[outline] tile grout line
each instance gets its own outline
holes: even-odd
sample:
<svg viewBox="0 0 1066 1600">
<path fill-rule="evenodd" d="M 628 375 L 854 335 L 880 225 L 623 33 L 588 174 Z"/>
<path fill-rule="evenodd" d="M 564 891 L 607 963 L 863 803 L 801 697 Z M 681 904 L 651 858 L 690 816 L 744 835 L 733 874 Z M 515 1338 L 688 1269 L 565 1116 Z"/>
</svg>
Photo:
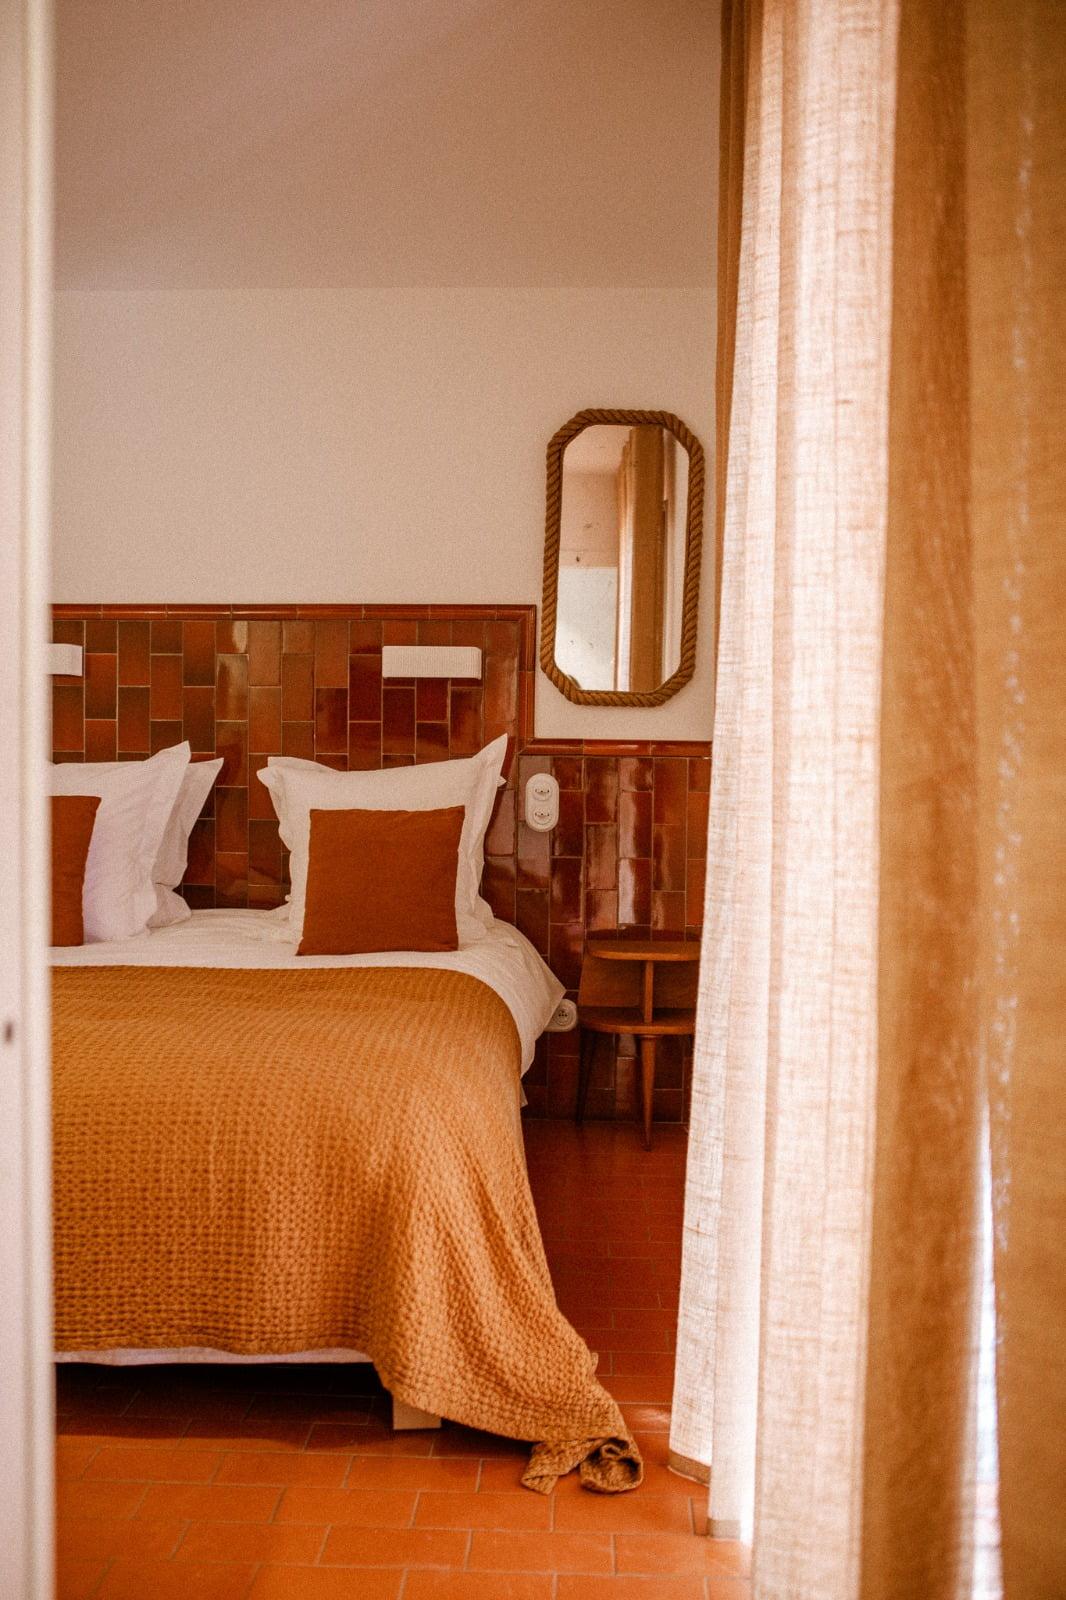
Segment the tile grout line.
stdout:
<svg viewBox="0 0 1066 1600">
<path fill-rule="evenodd" d="M 329 1541 L 330 1536 L 334 1525 L 327 1523 L 324 1528 L 321 1542 L 318 1549 L 313 1565 L 320 1566 L 323 1564 L 322 1559 Z"/>
<path fill-rule="evenodd" d="M 109 1575 L 117 1558 L 113 1556 L 105 1558 L 104 1569 L 97 1579 L 87 1600 L 94 1600 L 94 1597 L 99 1596 L 102 1586 Z"/>
</svg>

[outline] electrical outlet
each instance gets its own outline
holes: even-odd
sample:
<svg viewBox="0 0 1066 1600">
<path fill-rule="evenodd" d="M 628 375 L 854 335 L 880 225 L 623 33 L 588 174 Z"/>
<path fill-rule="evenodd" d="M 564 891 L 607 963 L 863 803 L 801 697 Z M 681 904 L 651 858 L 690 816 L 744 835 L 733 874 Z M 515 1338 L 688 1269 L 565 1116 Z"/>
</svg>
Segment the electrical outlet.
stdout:
<svg viewBox="0 0 1066 1600">
<path fill-rule="evenodd" d="M 565 999 L 560 1002 L 547 1025 L 546 1032 L 563 1032 L 572 1030 L 577 1024 L 577 1006 L 571 999 Z"/>
<path fill-rule="evenodd" d="M 559 789 L 557 781 L 551 774 L 534 774 L 528 780 L 525 789 L 524 815 L 526 824 L 535 831 L 550 832 L 557 824 L 559 812 Z"/>
</svg>

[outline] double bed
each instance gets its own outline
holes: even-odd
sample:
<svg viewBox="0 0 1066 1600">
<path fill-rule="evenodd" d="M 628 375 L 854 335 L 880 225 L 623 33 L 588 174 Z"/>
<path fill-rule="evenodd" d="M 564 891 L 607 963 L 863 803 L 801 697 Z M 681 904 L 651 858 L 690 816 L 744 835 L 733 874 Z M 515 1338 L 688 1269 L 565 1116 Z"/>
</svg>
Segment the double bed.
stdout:
<svg viewBox="0 0 1066 1600">
<path fill-rule="evenodd" d="M 398 1406 L 526 1440 L 534 1447 L 523 1482 L 546 1492 L 559 1474 L 577 1466 L 587 1487 L 610 1491 L 639 1483 L 639 1456 L 615 1402 L 595 1380 L 595 1358 L 557 1310 L 529 1189 L 520 1129 L 521 1078 L 563 989 L 518 930 L 497 921 L 454 951 L 297 957 L 283 912 L 214 910 L 142 936 L 54 950 L 56 1346 L 60 1361 L 372 1361 Z"/>
</svg>

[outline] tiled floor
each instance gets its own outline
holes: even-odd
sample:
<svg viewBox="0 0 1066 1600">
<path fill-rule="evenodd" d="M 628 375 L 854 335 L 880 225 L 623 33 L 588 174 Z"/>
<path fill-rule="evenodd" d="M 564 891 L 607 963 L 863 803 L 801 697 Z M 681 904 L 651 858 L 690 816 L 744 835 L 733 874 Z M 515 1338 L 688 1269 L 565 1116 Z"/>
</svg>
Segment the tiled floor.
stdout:
<svg viewBox="0 0 1066 1600">
<path fill-rule="evenodd" d="M 665 1466 L 679 1264 L 684 1135 L 677 1127 L 658 1130 L 654 1151 L 644 1152 L 631 1124 L 534 1122 L 526 1126 L 530 1169 L 560 1304 L 601 1356 L 600 1371 L 625 1410 L 646 1454 L 647 1482 L 633 1495 L 598 1498 L 568 1479 L 547 1499 L 519 1486 L 522 1452 L 509 1441 L 448 1425 L 438 1433 L 391 1434 L 382 1396 L 368 1368 L 61 1369 L 59 1387 L 58 1600 L 390 1600 L 747 1600 L 742 1549 L 701 1537 L 705 1495 Z"/>
</svg>

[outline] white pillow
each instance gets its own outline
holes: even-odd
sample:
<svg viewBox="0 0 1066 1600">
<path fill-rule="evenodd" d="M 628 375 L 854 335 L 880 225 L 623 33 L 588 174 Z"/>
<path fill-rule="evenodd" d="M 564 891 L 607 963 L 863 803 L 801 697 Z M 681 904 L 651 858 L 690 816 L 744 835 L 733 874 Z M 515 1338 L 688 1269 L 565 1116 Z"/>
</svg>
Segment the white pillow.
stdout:
<svg viewBox="0 0 1066 1600">
<path fill-rule="evenodd" d="M 188 744 L 163 751 L 145 761 L 53 765 L 50 770 L 50 793 L 100 795 L 87 861 L 83 892 L 83 912 L 86 943 L 130 938 L 145 932 L 149 919 L 158 908 L 152 870 L 190 758 Z"/>
<path fill-rule="evenodd" d="M 289 907 L 290 932 L 297 943 L 302 936 L 310 831 L 311 809 L 432 810 L 463 804 L 466 814 L 460 839 L 456 894 L 457 933 L 460 945 L 476 941 L 493 922 L 491 909 L 478 893 L 484 861 L 484 844 L 508 743 L 504 734 L 473 757 L 376 771 L 341 772 L 298 758 L 272 757 L 258 775 L 271 794 L 283 843 L 289 848 L 292 890 Z"/>
<path fill-rule="evenodd" d="M 223 757 L 208 761 L 189 761 L 154 864 L 152 875 L 156 890 L 157 906 L 147 925 L 154 930 L 187 920 L 192 913 L 186 901 L 176 892 L 187 867 L 189 837 L 223 765 Z M 188 750 L 188 745 L 173 748 Z"/>
</svg>

